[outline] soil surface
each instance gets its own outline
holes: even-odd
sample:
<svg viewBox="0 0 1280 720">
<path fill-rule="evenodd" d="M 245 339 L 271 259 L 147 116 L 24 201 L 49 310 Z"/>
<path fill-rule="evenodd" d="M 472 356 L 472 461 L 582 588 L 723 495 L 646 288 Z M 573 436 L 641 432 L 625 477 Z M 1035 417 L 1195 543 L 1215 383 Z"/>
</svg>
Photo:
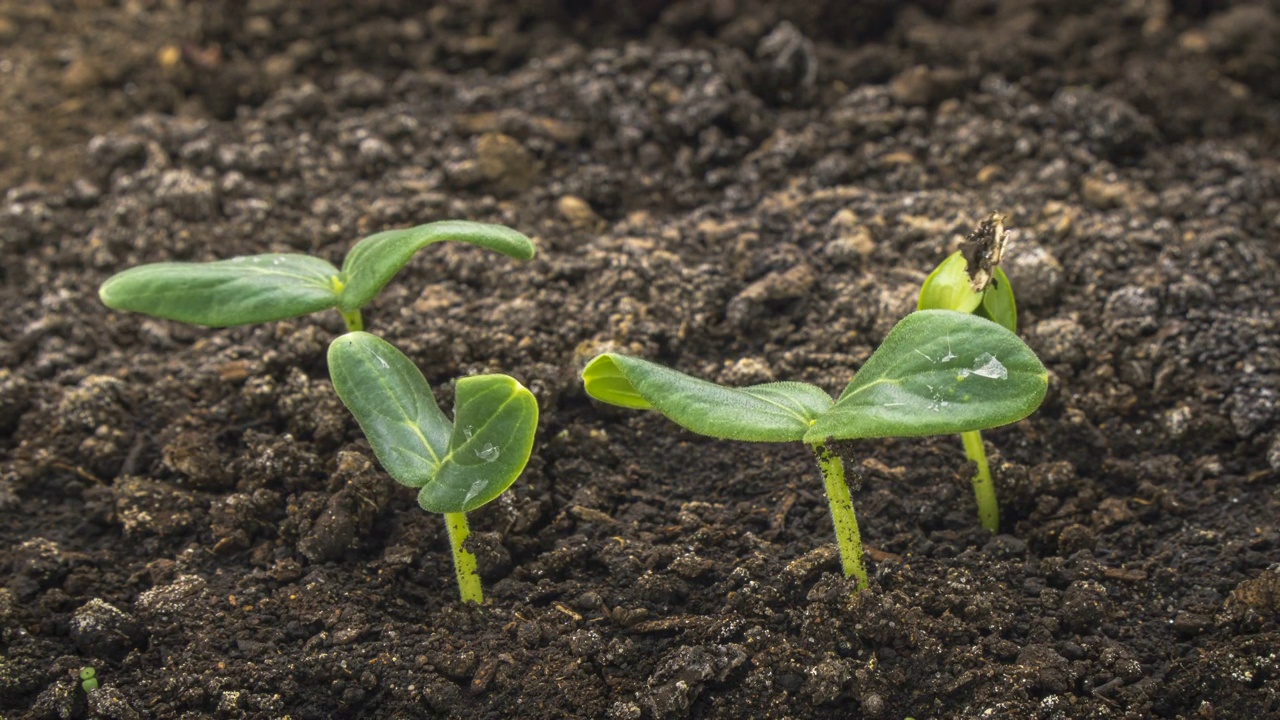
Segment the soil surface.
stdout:
<svg viewBox="0 0 1280 720">
<path fill-rule="evenodd" d="M 0 187 L 0 301 L 11 321 L 0 326 L 0 713 L 11 718 L 986 718 L 1280 718 L 1280 79 L 1280 6 L 1258 2 L 985 0 L 767 3 L 758 0 L 438 2 L 138 1 L 0 2 Z M 697 438 L 656 415 L 594 405 L 576 375 L 597 351 L 622 349 L 728 385 L 796 379 L 838 392 L 913 301 L 924 275 L 994 209 L 1013 231 L 1004 266 L 1020 298 L 1020 332 L 1052 371 L 1048 400 L 1029 420 L 985 434 L 1004 512 L 999 536 L 979 528 L 959 438 L 862 442 L 847 452 L 862 486 L 854 495 L 872 567 L 871 588 L 858 594 L 840 571 L 818 468 L 806 449 Z M 483 607 L 459 605 L 442 522 L 384 474 L 327 380 L 325 346 L 343 327 L 336 313 L 216 332 L 107 310 L 95 297 L 101 280 L 135 263 L 297 250 L 337 261 L 364 234 L 448 217 L 508 223 L 538 240 L 539 256 L 523 264 L 472 248 L 442 245 L 423 251 L 366 311 L 366 324 L 418 362 L 447 408 L 454 377 L 501 370 L 529 385 L 543 408 L 534 459 L 511 493 L 470 516 L 487 593 Z M 101 687 L 84 693 L 77 672 L 94 666 Z"/>
</svg>

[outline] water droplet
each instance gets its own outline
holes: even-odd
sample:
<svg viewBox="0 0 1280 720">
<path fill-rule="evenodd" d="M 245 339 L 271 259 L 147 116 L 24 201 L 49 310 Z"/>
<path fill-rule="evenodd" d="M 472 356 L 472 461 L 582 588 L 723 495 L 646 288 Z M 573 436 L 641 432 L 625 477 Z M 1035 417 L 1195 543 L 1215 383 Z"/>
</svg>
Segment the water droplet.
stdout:
<svg viewBox="0 0 1280 720">
<path fill-rule="evenodd" d="M 283 258 L 277 257 L 270 262 L 274 266 L 282 264 L 284 262 Z"/>
<path fill-rule="evenodd" d="M 374 352 L 374 356 L 379 362 L 384 369 L 389 369 L 389 365 L 385 359 L 381 356 Z"/>
<path fill-rule="evenodd" d="M 473 435 L 473 426 L 467 425 L 463 430 L 466 440 L 470 440 Z"/>
<path fill-rule="evenodd" d="M 479 495 L 485 484 L 484 479 L 479 479 L 474 482 L 469 489 L 464 498 L 464 505 L 469 504 L 473 499 Z"/>
<path fill-rule="evenodd" d="M 483 448 L 475 451 L 477 457 L 486 462 L 490 463 L 496 461 L 500 454 L 500 449 L 488 442 Z"/>
<path fill-rule="evenodd" d="M 946 355 L 940 358 L 938 362 L 941 363 L 945 363 L 957 357 L 952 351 L 950 339 L 948 337 L 948 349 Z"/>
<path fill-rule="evenodd" d="M 975 358 L 972 370 L 972 374 L 991 379 L 998 379 L 1003 380 L 1008 378 L 1008 373 L 1007 368 L 989 353 L 983 353 Z"/>
</svg>

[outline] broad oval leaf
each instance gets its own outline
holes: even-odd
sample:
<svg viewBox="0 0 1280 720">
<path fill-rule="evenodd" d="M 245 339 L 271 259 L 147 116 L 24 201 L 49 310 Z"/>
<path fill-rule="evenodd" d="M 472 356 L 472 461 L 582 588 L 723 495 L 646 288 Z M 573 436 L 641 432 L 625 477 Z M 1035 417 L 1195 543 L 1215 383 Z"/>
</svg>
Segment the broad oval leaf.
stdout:
<svg viewBox="0 0 1280 720">
<path fill-rule="evenodd" d="M 918 298 L 917 308 L 921 310 L 930 309 L 943 309 L 964 312 L 973 312 L 982 302 L 983 294 L 972 290 L 970 277 L 967 272 L 967 262 L 961 252 L 957 251 L 942 261 L 927 278 L 922 285 Z"/>
<path fill-rule="evenodd" d="M 1042 403 L 1047 387 L 1047 372 L 1032 350 L 1007 328 L 972 314 L 945 310 L 916 311 L 899 322 L 858 372 L 830 411 L 815 423 L 804 439 L 811 444 L 831 438 L 842 439 L 949 434 L 998 427 L 1026 417 Z"/>
<path fill-rule="evenodd" d="M 511 377 L 504 375 L 482 375 L 458 379 L 456 386 L 455 417 L 448 452 L 443 458 L 434 478 L 419 491 L 419 505 L 430 512 L 447 513 L 469 512 L 495 499 L 517 479 L 527 464 L 532 448 L 538 420 L 538 405 L 532 393 Z"/>
<path fill-rule="evenodd" d="M 480 246 L 520 260 L 530 260 L 535 253 L 535 246 L 529 238 L 513 229 L 500 225 L 451 220 L 378 233 L 360 240 L 346 256 L 343 266 L 343 285 L 339 306 L 344 311 L 357 310 L 368 304 L 402 267 L 421 249 L 436 242 L 453 241 Z"/>
<path fill-rule="evenodd" d="M 368 333 L 353 332 L 338 337 L 331 342 L 328 354 L 329 372 L 335 391 L 356 419 L 380 463 L 395 480 L 410 487 L 422 487 L 430 482 L 448 451 L 452 425 L 438 406 L 428 384 L 419 369 L 402 353 L 389 343 Z"/>
<path fill-rule="evenodd" d="M 607 352 L 592 360 L 583 372 L 584 387 L 589 395 L 604 402 L 636 409 L 655 409 L 682 427 L 703 435 L 725 439 L 766 442 L 796 441 L 802 439 L 812 423 L 833 405 L 829 394 L 814 386 L 795 382 L 771 383 L 740 388 L 725 387 L 681 373 L 642 359 Z"/>
<path fill-rule="evenodd" d="M 983 291 L 982 302 L 974 312 L 980 316 L 996 322 L 1012 332 L 1017 332 L 1017 315 L 1015 298 L 1009 279 L 1001 268 L 997 266 L 993 274 L 993 282 Z"/>
<path fill-rule="evenodd" d="M 339 300 L 334 282 L 340 272 L 333 265 L 319 258 L 297 254 L 264 254 L 204 263 L 169 262 L 138 266 L 115 275 L 104 282 L 99 291 L 102 302 L 109 307 L 210 327 L 222 327 L 267 322 L 300 316 L 335 307 Z"/>
</svg>

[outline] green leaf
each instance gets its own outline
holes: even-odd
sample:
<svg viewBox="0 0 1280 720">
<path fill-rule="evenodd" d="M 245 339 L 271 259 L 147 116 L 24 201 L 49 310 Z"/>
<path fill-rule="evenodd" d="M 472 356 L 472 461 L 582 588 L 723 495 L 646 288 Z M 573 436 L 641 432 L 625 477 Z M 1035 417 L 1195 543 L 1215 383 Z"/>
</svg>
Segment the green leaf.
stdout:
<svg viewBox="0 0 1280 720">
<path fill-rule="evenodd" d="M 973 312 L 982 303 L 983 295 L 972 290 L 970 277 L 967 272 L 967 263 L 961 252 L 957 251 L 942 261 L 928 277 L 921 287 L 917 305 L 919 310 L 934 309 L 954 310 L 961 312 Z"/>
<path fill-rule="evenodd" d="M 957 433 L 1000 426 L 1022 419 L 1035 410 L 1043 400 L 1047 387 L 1047 372 L 1034 353 L 1011 331 L 993 322 L 971 314 L 945 310 L 925 310 L 912 313 L 897 324 L 856 375 L 827 414 L 819 418 L 803 439 L 810 444 L 831 439 L 920 436 Z"/>
<path fill-rule="evenodd" d="M 356 244 L 345 258 L 343 266 L 343 287 L 339 307 L 345 311 L 358 310 L 368 303 L 413 256 L 419 250 L 435 242 L 452 241 L 467 243 L 493 250 L 517 259 L 527 260 L 533 257 L 536 248 L 528 237 L 506 226 L 452 220 L 432 223 L 411 228 L 387 231 L 368 236 Z"/>
<path fill-rule="evenodd" d="M 337 306 L 338 296 L 334 282 L 339 272 L 333 265 L 319 258 L 297 254 L 265 254 L 205 263 L 158 263 L 131 268 L 108 279 L 99 290 L 101 300 L 107 307 L 211 327 L 223 327 L 274 321 L 308 314 Z"/>
<path fill-rule="evenodd" d="M 335 391 L 354 416 L 382 465 L 395 480 L 410 487 L 422 487 L 430 482 L 448 451 L 453 425 L 439 408 L 427 382 L 418 368 L 398 349 L 376 336 L 362 332 L 353 332 L 338 337 L 331 342 L 328 354 L 329 371 Z"/>
<path fill-rule="evenodd" d="M 437 405 L 425 379 L 417 367 L 394 346 L 368 333 L 352 332 L 334 339 L 329 348 L 329 371 L 336 392 L 355 417 L 383 467 L 398 482 L 419 489 L 419 504 L 429 512 L 456 513 L 472 511 L 497 497 L 517 479 L 530 457 L 538 418 L 537 403 L 531 392 L 506 375 L 484 375 L 460 379 L 456 386 L 455 423 L 448 420 Z"/>
<path fill-rule="evenodd" d="M 730 388 L 692 377 L 651 362 L 623 355 L 606 353 L 592 360 L 583 372 L 584 386 L 589 395 L 604 402 L 636 409 L 653 408 L 683 427 L 706 436 L 735 440 L 779 442 L 800 440 L 813 422 L 832 406 L 831 397 L 820 388 L 802 383 L 790 382 L 771 383 L 741 388 Z"/>
<path fill-rule="evenodd" d="M 997 266 L 993 274 L 993 281 L 985 290 L 982 296 L 982 302 L 974 312 L 980 316 L 998 323 L 1012 332 L 1016 332 L 1017 326 L 1017 313 L 1013 290 L 1009 280 L 1002 269 Z"/>
<path fill-rule="evenodd" d="M 428 511 L 443 513 L 469 512 L 495 499 L 519 477 L 530 456 L 538 419 L 538 405 L 532 393 L 512 378 L 504 375 L 482 375 L 458 379 L 456 386 L 455 421 L 448 452 L 432 482 L 422 488 L 418 497 L 419 505 Z"/>
</svg>

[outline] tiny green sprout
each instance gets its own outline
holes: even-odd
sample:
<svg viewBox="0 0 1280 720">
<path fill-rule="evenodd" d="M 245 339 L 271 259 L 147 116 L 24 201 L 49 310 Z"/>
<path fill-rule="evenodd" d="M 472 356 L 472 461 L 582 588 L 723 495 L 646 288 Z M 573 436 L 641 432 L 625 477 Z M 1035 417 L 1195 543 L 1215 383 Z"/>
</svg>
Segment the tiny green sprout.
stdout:
<svg viewBox="0 0 1280 720">
<path fill-rule="evenodd" d="M 87 666 L 80 669 L 79 674 L 82 689 L 87 693 L 96 690 L 99 686 L 95 668 L 91 666 Z"/>
<path fill-rule="evenodd" d="M 609 353 L 594 358 L 583 371 L 584 387 L 590 396 L 610 404 L 636 409 L 654 409 L 687 430 L 715 438 L 760 442 L 803 442 L 811 447 L 822 471 L 845 576 L 855 578 L 858 590 L 867 586 L 860 535 L 841 457 L 826 447 L 836 441 L 888 437 L 917 437 L 996 427 L 1023 419 L 1038 407 L 1046 392 L 1047 372 L 1033 352 L 1008 329 L 975 315 L 944 310 L 914 311 L 895 326 L 835 401 L 820 387 L 796 382 L 778 382 L 739 388 L 720 386 L 638 358 Z"/>
<path fill-rule="evenodd" d="M 943 309 L 975 314 L 997 322 L 1012 332 L 1016 332 L 1016 305 L 1011 283 L 999 265 L 1004 253 L 1006 236 L 1001 215 L 993 213 L 962 244 L 960 249 L 942 261 L 922 285 L 918 300 L 918 310 Z M 977 429 L 960 433 L 965 455 L 977 466 L 972 480 L 980 523 L 993 534 L 998 532 L 1000 519 L 998 501 L 981 434 Z"/>
<path fill-rule="evenodd" d="M 104 281 L 98 293 L 106 306 L 208 327 L 224 327 L 276 321 L 330 309 L 338 310 L 349 330 L 363 330 L 361 311 L 418 250 L 436 242 L 455 241 L 480 246 L 523 261 L 532 258 L 536 248 L 529 238 L 505 226 L 453 220 L 378 233 L 360 240 L 347 255 L 340 270 L 321 258 L 301 254 L 281 253 L 255 255 L 203 263 L 169 262 L 144 265 L 126 270 Z"/>
<path fill-rule="evenodd" d="M 538 405 L 532 393 L 507 375 L 484 375 L 461 378 L 456 382 L 454 420 L 450 421 L 440 409 L 421 371 L 396 347 L 366 332 L 352 332 L 333 339 L 328 352 L 329 371 L 335 391 L 356 419 L 381 464 L 398 483 L 418 489 L 418 503 L 426 511 L 444 514 L 462 601 L 482 603 L 483 597 L 474 554 L 463 547 L 470 532 L 465 515 L 498 497 L 511 486 L 525 468 L 531 452 L 538 419 Z"/>
</svg>

